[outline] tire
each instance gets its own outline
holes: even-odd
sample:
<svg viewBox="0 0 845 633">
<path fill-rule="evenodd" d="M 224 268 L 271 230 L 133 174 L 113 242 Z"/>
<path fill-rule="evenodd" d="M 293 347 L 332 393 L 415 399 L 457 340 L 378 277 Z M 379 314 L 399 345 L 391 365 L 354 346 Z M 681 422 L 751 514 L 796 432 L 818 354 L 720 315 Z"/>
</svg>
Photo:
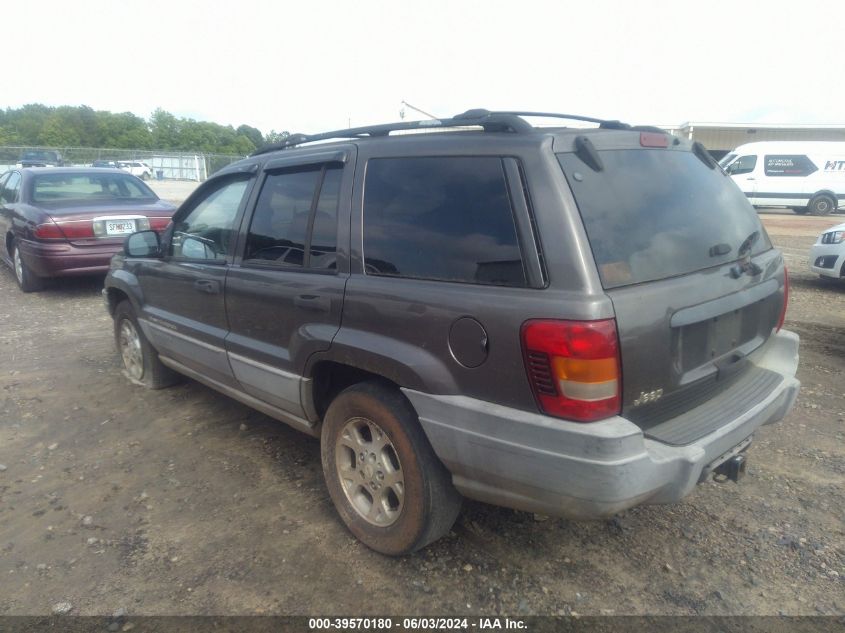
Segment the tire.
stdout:
<svg viewBox="0 0 845 633">
<path fill-rule="evenodd" d="M 383 554 L 397 556 L 417 551 L 449 532 L 460 510 L 461 497 L 453 487 L 450 474 L 436 456 L 421 428 L 414 408 L 399 391 L 376 382 L 363 382 L 347 388 L 334 399 L 325 415 L 321 437 L 321 455 L 324 474 L 329 493 L 342 520 L 349 530 L 368 547 Z"/>
<path fill-rule="evenodd" d="M 12 242 L 12 254 L 13 270 L 18 285 L 21 290 L 26 293 L 34 292 L 42 290 L 44 286 L 44 280 L 33 273 L 21 256 L 16 244 Z"/>
<path fill-rule="evenodd" d="M 832 197 L 826 194 L 822 194 L 814 197 L 810 202 L 807 208 L 809 212 L 815 215 L 825 216 L 835 211 L 837 203 Z"/>
<path fill-rule="evenodd" d="M 173 385 L 180 381 L 180 375 L 161 363 L 158 354 L 146 338 L 138 323 L 134 308 L 128 300 L 124 300 L 117 305 L 113 314 L 115 344 L 123 362 L 124 373 L 130 381 L 150 389 L 159 389 Z"/>
<path fill-rule="evenodd" d="M 144 181 L 148 181 L 150 178 L 150 174 L 146 172 L 143 172 L 141 176 L 141 179 Z"/>
</svg>

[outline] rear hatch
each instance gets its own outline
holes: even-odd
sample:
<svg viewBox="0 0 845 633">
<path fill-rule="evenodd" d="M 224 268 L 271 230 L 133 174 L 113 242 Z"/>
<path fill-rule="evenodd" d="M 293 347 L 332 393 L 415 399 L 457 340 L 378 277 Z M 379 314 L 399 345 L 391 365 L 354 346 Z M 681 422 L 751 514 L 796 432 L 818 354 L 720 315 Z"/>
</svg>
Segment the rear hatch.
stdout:
<svg viewBox="0 0 845 633">
<path fill-rule="evenodd" d="M 717 428 L 769 394 L 780 381 L 780 376 L 747 362 L 749 356 L 764 344 L 776 329 L 785 299 L 783 262 L 750 204 L 728 176 L 699 147 L 697 151 L 672 137 L 650 133 L 620 132 L 595 134 L 595 142 L 584 136 L 569 150 L 557 154 L 583 220 L 603 286 L 615 309 L 622 365 L 622 415 L 638 424 L 652 437 L 671 444 L 687 444 Z"/>
</svg>

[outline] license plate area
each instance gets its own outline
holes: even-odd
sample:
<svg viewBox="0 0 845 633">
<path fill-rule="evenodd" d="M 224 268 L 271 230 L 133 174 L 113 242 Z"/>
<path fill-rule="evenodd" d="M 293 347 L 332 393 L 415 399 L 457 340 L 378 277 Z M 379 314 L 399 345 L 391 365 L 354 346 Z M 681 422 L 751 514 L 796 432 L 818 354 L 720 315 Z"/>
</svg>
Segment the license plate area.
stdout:
<svg viewBox="0 0 845 633">
<path fill-rule="evenodd" d="M 145 216 L 102 216 L 93 219 L 93 230 L 95 237 L 101 238 L 118 237 L 124 237 L 143 229 L 149 228 Z"/>
<path fill-rule="evenodd" d="M 760 304 L 757 303 L 716 316 L 703 321 L 683 326 L 677 331 L 677 356 L 682 374 L 706 364 L 711 363 L 731 353 L 756 337 L 760 312 Z"/>
<path fill-rule="evenodd" d="M 125 235 L 133 233 L 136 231 L 136 224 L 135 220 L 119 219 L 121 220 L 105 220 L 105 233 L 110 236 L 115 235 Z"/>
</svg>

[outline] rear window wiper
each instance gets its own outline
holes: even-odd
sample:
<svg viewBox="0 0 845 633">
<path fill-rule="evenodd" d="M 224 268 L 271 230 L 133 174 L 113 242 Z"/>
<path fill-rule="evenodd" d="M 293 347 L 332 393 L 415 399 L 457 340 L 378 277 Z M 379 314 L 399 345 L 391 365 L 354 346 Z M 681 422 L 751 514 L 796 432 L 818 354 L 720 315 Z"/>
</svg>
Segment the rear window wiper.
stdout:
<svg viewBox="0 0 845 633">
<path fill-rule="evenodd" d="M 740 245 L 738 251 L 738 256 L 741 257 L 751 250 L 753 246 L 759 238 L 760 234 L 759 230 L 755 230 L 745 238 L 745 239 Z"/>
<path fill-rule="evenodd" d="M 756 276 L 762 273 L 762 268 L 751 260 L 750 253 L 753 246 L 759 238 L 760 234 L 760 230 L 755 230 L 745 238 L 740 245 L 737 253 L 739 258 L 737 262 L 731 269 L 730 273 L 733 278 L 738 279 L 744 272 L 751 276 Z"/>
</svg>

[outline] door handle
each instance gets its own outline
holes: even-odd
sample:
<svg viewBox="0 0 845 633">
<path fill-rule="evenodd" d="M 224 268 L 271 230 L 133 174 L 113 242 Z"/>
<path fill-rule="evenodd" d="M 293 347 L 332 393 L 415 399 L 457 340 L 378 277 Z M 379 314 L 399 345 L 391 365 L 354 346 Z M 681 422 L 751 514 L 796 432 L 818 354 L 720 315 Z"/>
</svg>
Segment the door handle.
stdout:
<svg viewBox="0 0 845 633">
<path fill-rule="evenodd" d="M 757 179 L 754 177 L 747 177 L 746 180 L 753 181 Z"/>
<path fill-rule="evenodd" d="M 199 279 L 194 282 L 194 287 L 197 291 L 208 294 L 218 294 L 220 291 L 220 283 L 215 280 L 203 279 Z"/>
<path fill-rule="evenodd" d="M 307 310 L 311 310 L 321 312 L 329 313 L 331 308 L 331 302 L 329 297 L 311 294 L 304 294 L 294 297 L 294 306 Z"/>
</svg>

